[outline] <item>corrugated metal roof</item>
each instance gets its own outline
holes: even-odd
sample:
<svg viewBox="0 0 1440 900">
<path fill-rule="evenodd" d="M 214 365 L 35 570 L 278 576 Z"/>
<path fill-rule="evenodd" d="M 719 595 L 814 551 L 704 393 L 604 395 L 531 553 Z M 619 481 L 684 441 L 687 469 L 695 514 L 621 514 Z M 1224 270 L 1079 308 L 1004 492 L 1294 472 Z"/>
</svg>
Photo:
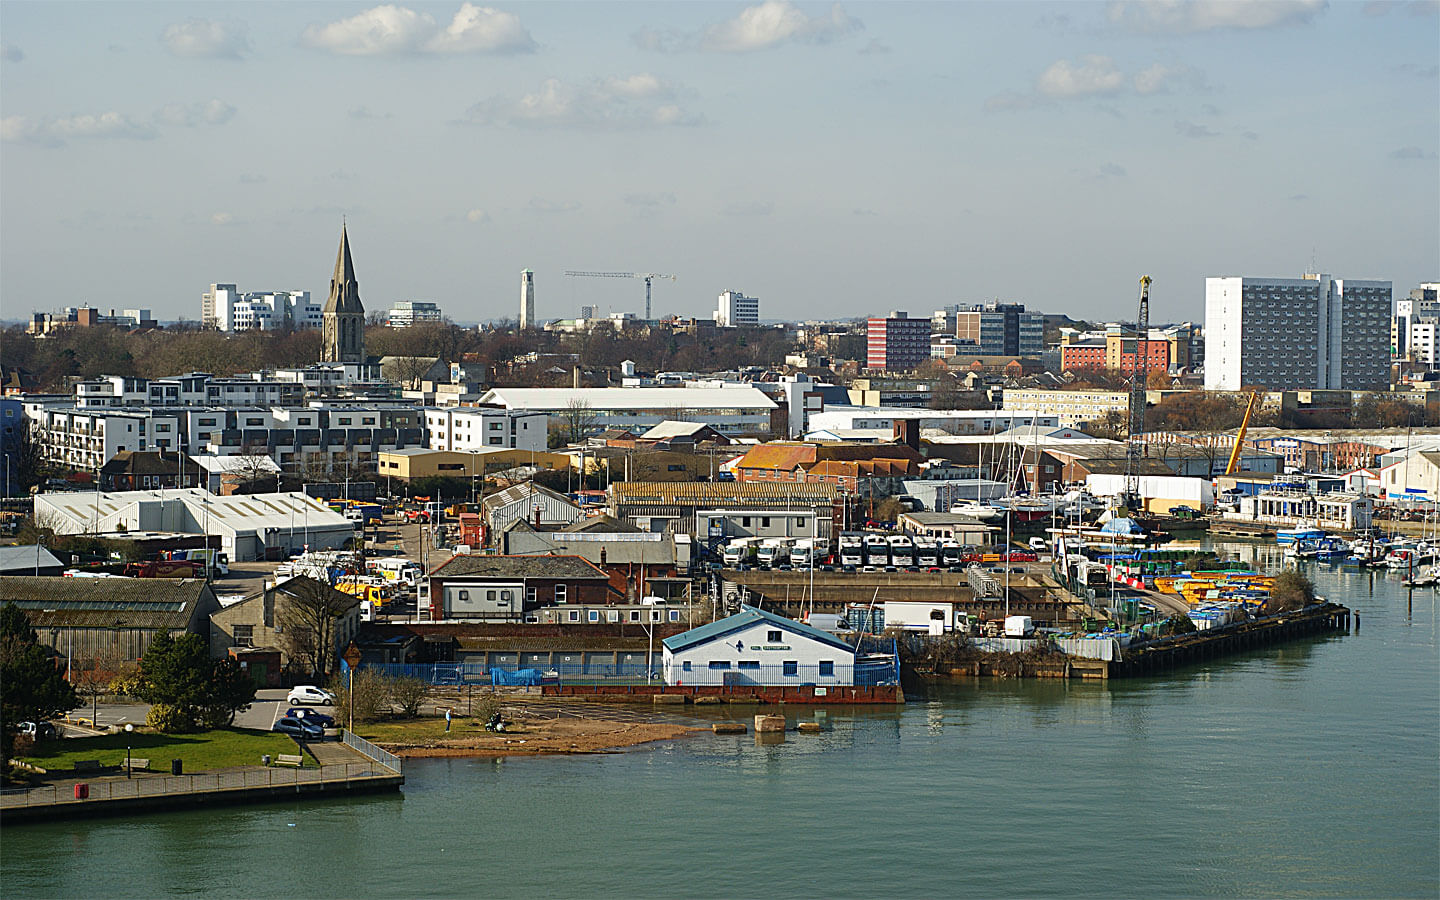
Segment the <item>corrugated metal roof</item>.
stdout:
<svg viewBox="0 0 1440 900">
<path fill-rule="evenodd" d="M 34 576 L 0 579 L 0 604 L 12 602 L 25 611 L 36 630 L 52 626 L 152 628 L 185 629 L 192 611 L 209 589 L 204 579 L 101 579 Z"/>
<path fill-rule="evenodd" d="M 783 471 L 789 471 L 813 462 L 816 458 L 816 446 L 808 444 L 793 444 L 771 443 L 752 447 L 736 465 L 738 469 L 761 469 Z"/>
<path fill-rule="evenodd" d="M 729 385 L 720 387 L 624 388 L 525 388 L 497 387 L 488 392 L 480 399 L 479 404 L 499 404 L 508 408 L 562 412 L 574 404 L 583 404 L 596 413 L 611 410 L 684 409 L 694 411 L 722 409 L 770 410 L 776 408 L 776 403 L 758 389 L 747 385 Z"/>
<path fill-rule="evenodd" d="M 836 485 L 825 483 L 764 482 L 621 482 L 611 485 L 612 498 L 619 504 L 656 503 L 668 505 L 711 505 L 742 502 L 749 500 L 793 500 L 799 502 L 831 502 L 837 495 Z"/>
<path fill-rule="evenodd" d="M 739 630 L 760 622 L 764 622 L 836 648 L 853 655 L 854 649 L 833 635 L 799 622 L 747 605 L 739 613 L 662 640 L 662 644 L 674 653 L 686 648 L 718 639 Z"/>
<path fill-rule="evenodd" d="M 63 566 L 62 562 L 48 550 L 38 545 L 23 545 L 0 547 L 0 573 L 15 572 L 21 574 L 34 571 L 37 566 L 42 569 Z"/>
<path fill-rule="evenodd" d="M 516 502 L 527 501 L 538 495 L 578 511 L 579 507 L 566 497 L 553 490 L 531 482 L 524 482 L 493 494 L 487 495 L 482 502 L 482 507 L 487 510 L 498 509 Z"/>
</svg>

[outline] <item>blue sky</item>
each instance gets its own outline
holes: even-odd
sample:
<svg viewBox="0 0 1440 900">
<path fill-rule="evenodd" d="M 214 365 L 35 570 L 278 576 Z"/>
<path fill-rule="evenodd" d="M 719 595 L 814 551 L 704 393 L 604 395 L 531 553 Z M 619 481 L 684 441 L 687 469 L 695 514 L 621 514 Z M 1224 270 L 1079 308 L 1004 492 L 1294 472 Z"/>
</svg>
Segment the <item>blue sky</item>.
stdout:
<svg viewBox="0 0 1440 900">
<path fill-rule="evenodd" d="M 760 296 L 764 318 L 836 317 L 1002 299 L 1086 319 L 1132 315 L 1139 275 L 1153 275 L 1153 318 L 1202 320 L 1205 275 L 1296 276 L 1312 265 L 1341 277 L 1393 279 L 1397 295 L 1440 276 L 1440 4 L 1300 2 L 974 3 L 545 3 L 489 7 L 466 3 L 7 3 L 0 10 L 0 317 L 71 305 L 150 306 L 161 318 L 198 317 L 200 296 L 210 282 L 234 282 L 243 290 L 307 289 L 324 299 L 343 213 L 367 309 L 404 299 L 435 299 L 457 321 L 514 316 L 521 268 L 535 269 L 540 318 L 572 317 L 580 304 L 636 311 L 644 300 L 640 281 L 563 278 L 565 268 L 676 273 L 655 287 L 656 311 L 707 317 L 722 289 Z"/>
</svg>

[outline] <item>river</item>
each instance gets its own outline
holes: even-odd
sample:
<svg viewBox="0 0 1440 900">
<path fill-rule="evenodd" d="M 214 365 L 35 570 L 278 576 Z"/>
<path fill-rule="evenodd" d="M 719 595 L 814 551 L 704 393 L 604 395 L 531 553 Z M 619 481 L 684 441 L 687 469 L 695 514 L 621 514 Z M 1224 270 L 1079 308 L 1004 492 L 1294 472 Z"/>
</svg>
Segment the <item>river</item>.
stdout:
<svg viewBox="0 0 1440 900">
<path fill-rule="evenodd" d="M 409 761 L 402 795 L 182 812 L 125 820 L 76 821 L 5 829 L 0 846 L 0 881 L 7 896 L 374 896 L 1166 896 L 1435 897 L 1440 878 L 1440 663 L 1435 590 L 1406 592 L 1395 575 L 1311 567 L 1319 592 L 1358 611 L 1360 631 L 1256 651 L 1158 677 L 1105 684 L 987 679 L 938 686 L 899 709 L 827 708 L 830 730 L 819 736 L 789 735 L 782 745 L 708 734 L 611 755 L 499 760 Z M 1277 567 L 1277 550 L 1247 543 L 1241 551 Z M 792 720 L 814 710 L 787 710 Z"/>
</svg>

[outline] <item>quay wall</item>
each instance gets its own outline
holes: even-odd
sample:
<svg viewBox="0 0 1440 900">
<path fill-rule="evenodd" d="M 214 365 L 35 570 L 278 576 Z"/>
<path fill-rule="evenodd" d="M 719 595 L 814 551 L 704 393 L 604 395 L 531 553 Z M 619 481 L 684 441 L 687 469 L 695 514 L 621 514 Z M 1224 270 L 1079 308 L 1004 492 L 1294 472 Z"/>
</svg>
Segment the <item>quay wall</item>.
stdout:
<svg viewBox="0 0 1440 900">
<path fill-rule="evenodd" d="M 693 702 L 703 697 L 731 703 L 794 704 L 894 704 L 905 702 L 900 685 L 858 686 L 816 686 L 698 685 L 694 686 L 648 685 L 563 684 L 542 686 L 541 695 L 593 700 L 599 702 Z"/>
</svg>

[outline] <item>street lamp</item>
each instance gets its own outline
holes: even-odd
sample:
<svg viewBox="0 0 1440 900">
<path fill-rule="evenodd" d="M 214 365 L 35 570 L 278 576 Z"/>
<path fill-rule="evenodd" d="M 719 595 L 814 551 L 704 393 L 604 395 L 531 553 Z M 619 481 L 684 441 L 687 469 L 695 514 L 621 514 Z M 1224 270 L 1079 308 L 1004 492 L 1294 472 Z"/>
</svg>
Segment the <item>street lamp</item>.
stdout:
<svg viewBox="0 0 1440 900">
<path fill-rule="evenodd" d="M 127 750 L 126 771 L 127 779 L 131 779 L 133 772 L 132 768 L 131 745 L 132 741 L 131 736 L 135 727 L 130 723 L 127 722 L 124 729 L 127 735 Z"/>
</svg>

